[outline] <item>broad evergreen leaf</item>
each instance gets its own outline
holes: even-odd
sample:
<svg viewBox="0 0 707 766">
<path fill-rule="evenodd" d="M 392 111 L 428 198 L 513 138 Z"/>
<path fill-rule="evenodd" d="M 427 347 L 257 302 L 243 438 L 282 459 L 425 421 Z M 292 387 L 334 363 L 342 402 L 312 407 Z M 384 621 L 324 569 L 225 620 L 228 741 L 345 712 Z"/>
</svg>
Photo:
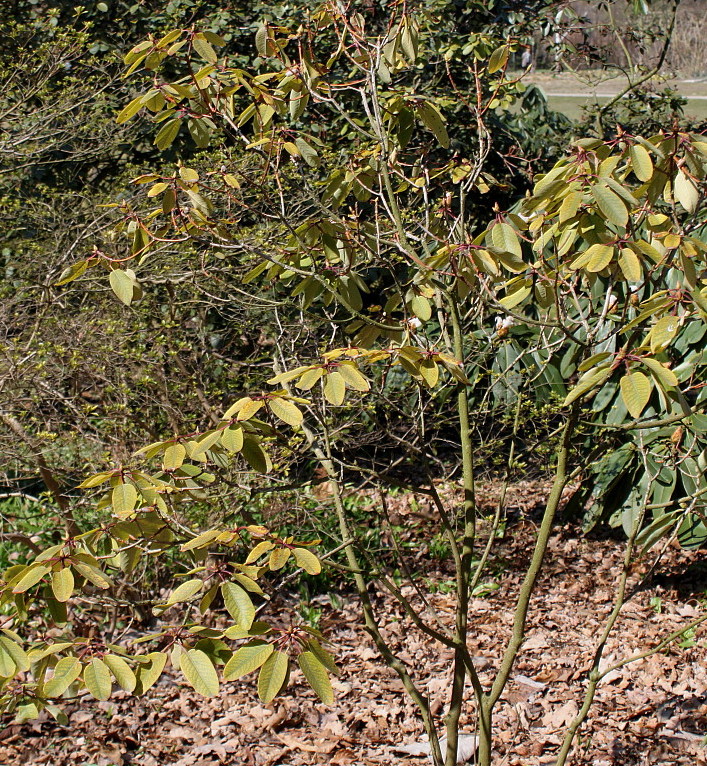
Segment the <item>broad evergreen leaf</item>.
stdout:
<svg viewBox="0 0 707 766">
<path fill-rule="evenodd" d="M 124 270 L 120 269 L 114 269 L 109 276 L 109 282 L 112 289 L 121 302 L 128 306 L 132 303 L 135 289 L 135 283 L 128 273 Z"/>
<path fill-rule="evenodd" d="M 609 221 L 621 228 L 626 227 L 628 220 L 628 211 L 625 204 L 622 199 L 604 184 L 598 183 L 591 188 L 591 192 L 595 199 L 600 210 Z"/>
<path fill-rule="evenodd" d="M 652 386 L 650 380 L 642 372 L 636 371 L 624 375 L 620 380 L 620 389 L 623 400 L 630 414 L 635 418 L 639 418 L 648 402 L 650 398 Z"/>
<path fill-rule="evenodd" d="M 448 149 L 450 145 L 449 135 L 445 126 L 443 117 L 434 105 L 426 101 L 419 101 L 415 106 L 418 116 L 421 121 L 434 135 L 439 143 L 443 148 Z"/>
<path fill-rule="evenodd" d="M 110 697 L 112 689 L 112 682 L 110 672 L 106 664 L 100 658 L 94 657 L 85 667 L 83 673 L 83 677 L 86 687 L 93 697 L 99 700 L 106 700 Z"/>
<path fill-rule="evenodd" d="M 640 181 L 645 182 L 649 181 L 653 174 L 653 162 L 646 148 L 640 144 L 634 144 L 629 149 L 629 154 L 633 171 L 636 176 Z"/>
<path fill-rule="evenodd" d="M 37 584 L 40 580 L 50 572 L 50 567 L 42 564 L 27 567 L 25 573 L 13 588 L 13 593 L 17 594 L 25 592 L 30 588 Z"/>
<path fill-rule="evenodd" d="M 276 547 L 271 553 L 269 557 L 268 566 L 271 571 L 276 571 L 284 567 L 291 555 L 291 550 L 286 547 Z"/>
<path fill-rule="evenodd" d="M 216 671 L 210 659 L 203 651 L 196 649 L 191 649 L 182 654 L 179 661 L 181 669 L 187 681 L 197 693 L 205 697 L 213 697 L 219 693 L 219 683 Z"/>
<path fill-rule="evenodd" d="M 136 487 L 131 483 L 119 483 L 113 489 L 111 495 L 111 504 L 116 515 L 121 516 L 126 516 L 132 513 L 136 506 L 138 497 L 138 493 Z"/>
<path fill-rule="evenodd" d="M 650 331 L 650 342 L 651 352 L 654 354 L 664 351 L 671 343 L 678 333 L 679 327 L 679 318 L 675 316 L 664 316 L 659 319 Z"/>
<path fill-rule="evenodd" d="M 609 377 L 612 371 L 609 366 L 605 366 L 589 370 L 581 376 L 574 388 L 569 392 L 562 405 L 567 406 L 577 399 L 596 388 L 600 387 Z"/>
<path fill-rule="evenodd" d="M 3 635 L 0 638 L 0 646 L 11 658 L 18 672 L 27 672 L 30 668 L 30 660 L 27 654 L 21 645 L 7 636 Z"/>
<path fill-rule="evenodd" d="M 51 585 L 54 596 L 59 602 L 64 602 L 68 601 L 72 594 L 74 589 L 74 577 L 70 567 L 67 566 L 52 573 Z"/>
<path fill-rule="evenodd" d="M 186 448 L 180 443 L 171 443 L 166 449 L 163 458 L 163 462 L 162 466 L 165 471 L 173 471 L 179 469 L 182 465 L 186 456 Z"/>
<path fill-rule="evenodd" d="M 304 548 L 299 548 L 295 547 L 292 552 L 296 561 L 298 566 L 304 569 L 308 574 L 315 575 L 321 573 L 321 563 L 317 557 L 310 551 Z"/>
<path fill-rule="evenodd" d="M 136 678 L 135 695 L 140 696 L 150 689 L 159 678 L 165 666 L 167 659 L 167 655 L 161 652 L 152 652 L 145 655 L 141 655 L 136 658 L 139 663 L 136 668 Z"/>
<path fill-rule="evenodd" d="M 330 705 L 334 703 L 334 696 L 332 686 L 326 669 L 317 656 L 313 653 L 309 651 L 303 651 L 298 655 L 297 660 L 300 667 L 307 680 L 315 692 L 325 704 Z"/>
<path fill-rule="evenodd" d="M 248 674 L 261 667 L 274 651 L 273 645 L 262 641 L 256 641 L 239 648 L 226 663 L 223 676 L 226 681 L 230 681 L 238 679 Z"/>
<path fill-rule="evenodd" d="M 287 424 L 297 429 L 303 422 L 303 413 L 294 403 L 286 399 L 279 397 L 268 398 L 268 406 L 275 416 Z"/>
<path fill-rule="evenodd" d="M 81 675 L 82 667 L 80 661 L 75 657 L 67 657 L 59 660 L 54 668 L 52 677 L 43 685 L 42 696 L 47 697 L 56 697 L 61 696 L 76 679 Z"/>
<path fill-rule="evenodd" d="M 677 200 L 687 212 L 692 213 L 696 210 L 699 200 L 699 192 L 693 181 L 681 170 L 679 170 L 674 180 L 674 195 Z"/>
<path fill-rule="evenodd" d="M 641 362 L 651 373 L 658 383 L 664 388 L 677 387 L 679 383 L 675 373 L 659 361 L 650 357 L 642 357 Z"/>
<path fill-rule="evenodd" d="M 323 391 L 325 399 L 332 405 L 339 406 L 343 404 L 345 397 L 345 380 L 339 372 L 334 371 L 327 374 L 325 379 Z"/>
<path fill-rule="evenodd" d="M 103 656 L 103 661 L 115 678 L 119 686 L 126 692 L 131 693 L 135 690 L 137 683 L 137 679 L 131 667 L 122 657 L 112 654 L 107 654 Z"/>
<path fill-rule="evenodd" d="M 249 630 L 255 617 L 255 608 L 250 597 L 245 589 L 232 582 L 225 582 L 221 584 L 221 593 L 227 610 L 237 625 L 245 630 Z"/>
<path fill-rule="evenodd" d="M 261 700 L 265 703 L 270 702 L 279 693 L 286 683 L 288 674 L 289 664 L 289 659 L 286 653 L 278 651 L 274 651 L 267 659 L 261 668 L 258 679 L 258 694 Z"/>
<path fill-rule="evenodd" d="M 203 580 L 194 578 L 196 579 L 191 579 L 181 584 L 172 591 L 166 603 L 171 605 L 187 601 L 200 592 L 203 586 Z"/>
</svg>

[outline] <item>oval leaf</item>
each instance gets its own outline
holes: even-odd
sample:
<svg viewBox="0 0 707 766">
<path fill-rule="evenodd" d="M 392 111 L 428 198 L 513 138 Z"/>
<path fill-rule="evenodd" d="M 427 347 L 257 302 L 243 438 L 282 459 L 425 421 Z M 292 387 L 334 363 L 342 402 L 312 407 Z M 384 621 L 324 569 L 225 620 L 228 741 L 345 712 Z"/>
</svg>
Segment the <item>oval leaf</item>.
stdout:
<svg viewBox="0 0 707 766">
<path fill-rule="evenodd" d="M 218 694 L 219 684 L 217 673 L 211 661 L 203 651 L 194 648 L 182 654 L 179 661 L 180 667 L 188 683 L 196 692 L 205 697 L 212 697 Z"/>
<path fill-rule="evenodd" d="M 270 702 L 280 691 L 286 683 L 289 666 L 289 657 L 284 653 L 279 651 L 275 651 L 267 658 L 260 671 L 258 679 L 258 694 L 261 700 L 266 703 Z"/>
</svg>

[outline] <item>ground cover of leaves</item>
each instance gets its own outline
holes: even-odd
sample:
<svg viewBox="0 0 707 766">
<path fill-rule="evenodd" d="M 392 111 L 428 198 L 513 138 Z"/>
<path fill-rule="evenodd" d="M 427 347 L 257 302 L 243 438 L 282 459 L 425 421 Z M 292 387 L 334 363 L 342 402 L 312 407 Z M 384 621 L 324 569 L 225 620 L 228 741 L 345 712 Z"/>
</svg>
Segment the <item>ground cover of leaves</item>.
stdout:
<svg viewBox="0 0 707 766">
<path fill-rule="evenodd" d="M 334 643 L 342 674 L 334 684 L 338 699 L 332 708 L 320 703 L 295 670 L 289 691 L 268 705 L 258 703 L 253 682 L 225 683 L 218 698 L 202 699 L 168 672 L 144 698 L 135 699 L 120 693 L 102 704 L 85 697 L 65 705 L 71 723 L 64 727 L 47 718 L 17 726 L 7 719 L 0 733 L 0 765 L 125 766 L 302 766 L 306 764 L 427 766 L 426 758 L 407 755 L 404 747 L 423 741 L 422 727 L 395 674 L 383 666 L 359 622 L 353 597 L 333 607 L 327 597 L 318 597 L 323 629 Z M 622 541 L 582 536 L 576 529 L 564 527 L 553 536 L 545 569 L 531 608 L 526 641 L 496 715 L 496 762 L 511 766 L 534 766 L 553 762 L 565 728 L 581 704 L 584 682 L 599 633 L 609 612 L 623 557 Z M 571 762 L 599 766 L 638 766 L 644 764 L 707 764 L 707 631 L 700 627 L 690 642 L 672 647 L 610 674 L 600 685 L 595 705 Z M 669 547 L 654 575 L 625 608 L 605 652 L 607 664 L 645 650 L 699 615 L 707 596 L 707 570 L 699 552 L 689 552 Z M 519 485 L 509 499 L 520 519 L 508 528 L 493 569 L 497 589 L 471 602 L 472 637 L 469 648 L 487 682 L 508 637 L 518 588 L 531 550 L 535 528 L 533 509 L 543 494 L 535 485 Z M 416 633 L 387 595 L 372 591 L 386 636 L 431 699 L 434 713 L 443 717 L 449 683 L 449 651 Z M 452 599 L 443 586 L 431 598 L 442 620 L 452 621 Z M 428 574 L 432 581 L 445 582 L 444 561 Z M 473 734 L 472 705 L 463 730 Z M 403 503 L 396 511 L 405 516 L 411 508 Z M 631 581 L 639 577 L 643 564 L 638 565 Z M 415 555 L 430 560 L 424 549 Z"/>
</svg>

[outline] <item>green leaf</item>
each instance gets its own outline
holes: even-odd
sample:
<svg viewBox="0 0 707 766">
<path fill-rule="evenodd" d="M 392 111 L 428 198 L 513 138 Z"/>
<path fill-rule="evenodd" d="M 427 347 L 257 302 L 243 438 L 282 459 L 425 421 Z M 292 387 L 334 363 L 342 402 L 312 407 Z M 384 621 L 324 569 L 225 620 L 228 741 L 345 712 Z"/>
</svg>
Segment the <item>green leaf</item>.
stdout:
<svg viewBox="0 0 707 766">
<path fill-rule="evenodd" d="M 174 471 L 181 467 L 186 456 L 186 448 L 180 443 L 171 443 L 165 451 L 162 464 L 163 470 L 168 471 Z"/>
<path fill-rule="evenodd" d="M 321 573 L 321 563 L 317 557 L 310 551 L 304 548 L 294 548 L 292 552 L 296 561 L 298 566 L 305 570 L 308 574 L 315 575 Z"/>
<path fill-rule="evenodd" d="M 203 580 L 194 578 L 196 579 L 191 579 L 181 584 L 172 591 L 166 603 L 171 605 L 187 601 L 200 592 L 203 586 Z"/>
<path fill-rule="evenodd" d="M 345 396 L 345 381 L 342 375 L 338 371 L 334 371 L 327 374 L 324 382 L 323 393 L 326 400 L 333 405 L 339 406 L 343 404 Z"/>
<path fill-rule="evenodd" d="M 573 218 L 576 215 L 583 200 L 583 193 L 580 191 L 571 191 L 564 199 L 559 210 L 559 221 L 562 223 Z"/>
<path fill-rule="evenodd" d="M 306 163 L 308 165 L 312 167 L 317 167 L 319 163 L 319 157 L 317 151 L 307 142 L 302 138 L 299 137 L 295 139 L 294 143 L 302 158 Z"/>
<path fill-rule="evenodd" d="M 94 657 L 85 667 L 83 673 L 83 677 L 86 687 L 93 697 L 99 700 L 106 700 L 110 697 L 112 689 L 112 682 L 110 672 L 107 666 L 101 659 Z"/>
<path fill-rule="evenodd" d="M 120 483 L 113 488 L 111 495 L 111 504 L 116 515 L 121 516 L 126 516 L 132 513 L 136 506 L 138 497 L 138 493 L 135 485 L 128 483 Z"/>
<path fill-rule="evenodd" d="M 317 656 L 313 653 L 309 651 L 303 651 L 298 655 L 297 660 L 302 671 L 312 688 L 319 697 L 325 704 L 330 705 L 334 703 L 334 698 L 332 686 L 326 669 Z"/>
<path fill-rule="evenodd" d="M 180 667 L 187 681 L 197 693 L 205 697 L 213 697 L 219 693 L 219 683 L 216 671 L 211 661 L 203 651 L 195 649 L 191 649 L 180 656 Z"/>
<path fill-rule="evenodd" d="M 279 397 L 273 397 L 268 399 L 268 406 L 274 415 L 287 424 L 295 428 L 299 428 L 303 421 L 303 413 L 294 403 L 286 399 Z"/>
<path fill-rule="evenodd" d="M 651 352 L 654 354 L 664 351 L 670 344 L 677 334 L 679 327 L 679 318 L 675 316 L 664 316 L 658 320 L 649 333 Z"/>
<path fill-rule="evenodd" d="M 287 680 L 289 665 L 289 659 L 286 653 L 278 651 L 274 651 L 267 659 L 261 668 L 258 679 L 258 693 L 259 697 L 264 703 L 268 703 L 278 694 L 285 684 Z"/>
<path fill-rule="evenodd" d="M 262 399 L 254 400 L 249 397 L 245 397 L 242 401 L 241 405 L 237 411 L 237 421 L 244 421 L 249 419 L 255 415 L 264 405 L 264 401 Z M 227 412 L 225 416 L 229 415 L 227 410 Z"/>
<path fill-rule="evenodd" d="M 191 540 L 181 546 L 181 551 L 187 551 L 206 546 L 211 543 L 221 534 L 221 530 L 215 529 L 208 530 L 198 535 Z"/>
<path fill-rule="evenodd" d="M 87 260 L 83 260 L 69 266 L 62 271 L 58 281 L 54 283 L 54 286 L 60 286 L 69 283 L 82 275 L 87 270 L 88 266 Z"/>
<path fill-rule="evenodd" d="M 225 680 L 230 681 L 238 679 L 248 674 L 261 667 L 273 652 L 273 645 L 262 641 L 257 641 L 246 645 L 236 650 L 225 666 L 223 675 Z"/>
<path fill-rule="evenodd" d="M 116 118 L 116 122 L 119 124 L 126 122 L 138 113 L 143 106 L 143 94 L 142 94 L 130 101 L 119 113 Z"/>
<path fill-rule="evenodd" d="M 634 144 L 629 149 L 629 154 L 633 171 L 637 178 L 641 181 L 646 182 L 650 180 L 653 174 L 653 165 L 649 152 L 640 144 Z"/>
<path fill-rule="evenodd" d="M 121 657 L 112 654 L 108 654 L 103 657 L 103 661 L 115 678 L 119 686 L 126 692 L 131 693 L 135 690 L 137 682 L 135 674 L 127 662 Z"/>
<path fill-rule="evenodd" d="M 509 55 L 509 45 L 503 45 L 494 50 L 489 59 L 487 70 L 490 75 L 502 69 L 507 63 Z"/>
<path fill-rule="evenodd" d="M 251 438 L 245 438 L 241 453 L 253 470 L 264 474 L 269 473 L 272 468 L 272 464 L 270 458 L 258 442 Z"/>
<path fill-rule="evenodd" d="M 62 602 L 67 602 L 73 593 L 74 585 L 74 577 L 70 567 L 67 566 L 52 573 L 51 584 L 53 594 L 57 601 Z"/>
<path fill-rule="evenodd" d="M 121 302 L 128 306 L 130 305 L 134 297 L 135 289 L 135 283 L 125 270 L 119 269 L 114 269 L 109 276 L 109 282 L 112 289 Z"/>
<path fill-rule="evenodd" d="M 607 185 L 603 184 L 597 184 L 591 188 L 592 194 L 600 210 L 609 221 L 620 227 L 625 227 L 628 221 L 628 211 L 624 203 L 619 196 L 609 189 Z"/>
<path fill-rule="evenodd" d="M 170 119 L 164 123 L 156 135 L 154 142 L 158 149 L 163 151 L 169 147 L 175 140 L 179 132 L 181 124 L 179 119 Z"/>
<path fill-rule="evenodd" d="M 76 679 L 80 676 L 82 669 L 81 662 L 75 657 L 67 657 L 59 660 L 54 668 L 52 678 L 45 683 L 41 692 L 42 696 L 47 697 L 56 697 L 61 696 Z"/>
<path fill-rule="evenodd" d="M 255 608 L 249 595 L 244 589 L 232 582 L 225 582 L 221 584 L 221 591 L 225 606 L 231 616 L 237 625 L 245 630 L 249 630 L 255 617 Z"/>
<path fill-rule="evenodd" d="M 15 664 L 10 654 L 0 646 L 0 678 L 11 678 L 18 672 Z"/>
<path fill-rule="evenodd" d="M 86 579 L 94 585 L 102 589 L 108 589 L 112 584 L 111 580 L 96 566 L 88 563 L 76 557 L 73 562 L 74 569 L 82 575 Z"/>
<path fill-rule="evenodd" d="M 416 103 L 415 108 L 418 116 L 427 129 L 431 131 L 439 143 L 443 148 L 448 149 L 450 145 L 449 135 L 445 126 L 443 117 L 434 105 L 426 101 Z"/>
<path fill-rule="evenodd" d="M 597 264 L 603 262 L 609 263 L 614 253 L 614 248 L 610 245 L 606 245 L 597 243 L 590 246 L 573 260 L 570 265 L 570 269 L 575 270 L 584 268 L 590 263 Z"/>
<path fill-rule="evenodd" d="M 633 418 L 639 418 L 650 398 L 652 386 L 650 380 L 642 373 L 637 371 L 624 375 L 620 380 L 620 389 L 623 400 L 629 412 Z"/>
<path fill-rule="evenodd" d="M 223 430 L 218 429 L 208 432 L 201 436 L 197 442 L 195 447 L 191 449 L 191 457 L 197 459 L 204 454 L 220 441 L 223 434 Z"/>
<path fill-rule="evenodd" d="M 148 654 L 139 656 L 136 659 L 141 663 L 137 666 L 136 675 L 135 695 L 141 696 L 154 685 L 159 678 L 163 670 L 167 660 L 167 655 L 161 652 L 153 652 Z"/>
</svg>

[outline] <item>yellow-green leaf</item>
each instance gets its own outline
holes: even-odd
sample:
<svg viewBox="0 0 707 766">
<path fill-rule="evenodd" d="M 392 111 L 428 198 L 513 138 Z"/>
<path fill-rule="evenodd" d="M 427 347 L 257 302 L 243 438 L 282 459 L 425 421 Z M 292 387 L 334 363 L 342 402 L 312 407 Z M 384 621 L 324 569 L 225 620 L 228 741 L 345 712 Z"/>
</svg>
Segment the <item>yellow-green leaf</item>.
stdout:
<svg viewBox="0 0 707 766">
<path fill-rule="evenodd" d="M 319 380 L 323 376 L 325 372 L 324 368 L 320 367 L 315 367 L 315 368 L 308 370 L 302 374 L 298 382 L 295 384 L 298 389 L 305 390 L 310 390 Z"/>
<path fill-rule="evenodd" d="M 237 421 L 244 421 L 249 419 L 255 415 L 264 405 L 264 400 L 254 400 L 249 397 L 247 397 L 244 401 L 238 412 L 237 417 Z"/>
<path fill-rule="evenodd" d="M 11 678 L 18 672 L 15 664 L 11 656 L 0 645 L 0 678 Z"/>
<path fill-rule="evenodd" d="M 187 681 L 197 693 L 205 697 L 212 697 L 218 694 L 219 684 L 217 673 L 211 661 L 203 651 L 194 648 L 182 654 L 179 661 L 180 667 Z"/>
<path fill-rule="evenodd" d="M 115 269 L 109 273 L 109 282 L 113 291 L 122 303 L 129 306 L 133 299 L 135 291 L 135 283 L 128 273 L 124 270 L 120 269 Z"/>
<path fill-rule="evenodd" d="M 83 677 L 86 687 L 93 697 L 99 700 L 106 700 L 110 697 L 112 689 L 112 684 L 110 672 L 106 664 L 100 658 L 94 657 L 85 667 L 83 673 Z"/>
<path fill-rule="evenodd" d="M 162 466 L 165 471 L 174 471 L 181 467 L 186 456 L 186 448 L 180 443 L 172 443 L 167 448 L 164 453 Z"/>
<path fill-rule="evenodd" d="M 240 452 L 243 446 L 244 436 L 243 428 L 239 426 L 235 425 L 224 430 L 222 434 L 220 443 L 227 451 L 234 453 Z"/>
<path fill-rule="evenodd" d="M 336 370 L 344 378 L 347 388 L 362 392 L 366 392 L 370 390 L 370 383 L 356 367 L 354 362 L 342 362 Z"/>
<path fill-rule="evenodd" d="M 139 663 L 136 670 L 136 678 L 135 695 L 141 696 L 154 685 L 159 678 L 163 670 L 167 660 L 167 655 L 161 652 L 154 652 L 136 657 Z"/>
<path fill-rule="evenodd" d="M 296 561 L 298 566 L 304 569 L 308 573 L 314 575 L 321 573 L 321 563 L 317 557 L 310 551 L 304 548 L 294 548 L 292 552 Z"/>
<path fill-rule="evenodd" d="M 664 351 L 670 344 L 675 337 L 679 329 L 679 321 L 678 317 L 672 316 L 664 316 L 657 321 L 650 331 L 650 342 L 651 352 L 655 354 Z"/>
<path fill-rule="evenodd" d="M 681 170 L 679 170 L 674 180 L 674 196 L 686 211 L 691 213 L 696 210 L 699 200 L 699 192 L 693 181 Z"/>
<path fill-rule="evenodd" d="M 640 261 L 635 252 L 630 248 L 621 248 L 618 258 L 618 263 L 622 273 L 626 280 L 632 282 L 639 282 L 642 278 L 642 269 Z"/>
<path fill-rule="evenodd" d="M 620 227 L 625 227 L 628 221 L 628 211 L 624 203 L 619 196 L 612 191 L 607 185 L 599 183 L 593 186 L 591 190 L 599 208 L 606 218 L 611 222 Z"/>
<path fill-rule="evenodd" d="M 273 549 L 269 557 L 268 566 L 271 571 L 276 571 L 285 566 L 291 555 L 291 549 L 284 547 L 280 547 Z"/>
<path fill-rule="evenodd" d="M 491 240 L 493 247 L 505 252 L 510 253 L 521 260 L 522 252 L 520 242 L 516 233 L 512 227 L 505 223 L 498 223 L 490 229 Z"/>
<path fill-rule="evenodd" d="M 19 644 L 8 637 L 3 635 L 4 636 L 0 636 L 0 645 L 5 652 L 11 657 L 13 662 L 16 667 L 18 672 L 25 672 L 30 669 L 30 661 L 27 654 Z"/>
<path fill-rule="evenodd" d="M 643 373 L 636 371 L 623 376 L 620 381 L 620 388 L 623 400 L 629 412 L 635 418 L 639 418 L 649 400 L 652 386 L 650 380 Z"/>
<path fill-rule="evenodd" d="M 594 251 L 592 256 L 587 263 L 585 267 L 586 271 L 594 273 L 601 271 L 610 263 L 614 255 L 614 248 L 609 246 L 601 246 L 601 248 Z"/>
<path fill-rule="evenodd" d="M 303 651 L 298 656 L 297 661 L 304 675 L 314 691 L 325 704 L 329 705 L 333 704 L 334 698 L 332 686 L 326 669 L 317 656 L 313 653 L 309 651 Z"/>
<path fill-rule="evenodd" d="M 112 654 L 108 654 L 103 657 L 103 661 L 115 678 L 119 686 L 126 692 L 131 693 L 135 690 L 137 682 L 135 674 L 127 662 L 121 657 Z"/>
<path fill-rule="evenodd" d="M 229 681 L 238 679 L 248 674 L 261 667 L 273 652 L 273 645 L 262 641 L 258 641 L 246 645 L 236 650 L 225 666 L 223 674 L 225 680 Z"/>
<path fill-rule="evenodd" d="M 43 565 L 36 565 L 34 566 L 28 567 L 26 572 L 13 588 L 13 593 L 17 594 L 25 592 L 36 584 L 50 571 L 50 567 Z"/>
<path fill-rule="evenodd" d="M 567 394 L 562 406 L 566 406 L 590 391 L 601 386 L 608 379 L 612 371 L 609 365 L 589 370 L 581 376 L 574 388 Z"/>
<path fill-rule="evenodd" d="M 181 551 L 187 551 L 206 546 L 207 545 L 212 542 L 221 534 L 221 530 L 213 529 L 212 530 L 208 530 L 198 535 L 194 538 L 181 546 Z"/>
<path fill-rule="evenodd" d="M 507 63 L 509 55 L 509 45 L 503 45 L 494 50 L 489 59 L 487 70 L 490 75 L 502 69 Z"/>
<path fill-rule="evenodd" d="M 221 591 L 225 606 L 231 616 L 237 625 L 245 630 L 249 630 L 255 617 L 255 608 L 249 595 L 244 589 L 232 582 L 224 582 L 221 586 Z"/>
<path fill-rule="evenodd" d="M 287 424 L 297 429 L 303 423 L 303 414 L 299 408 L 292 402 L 286 399 L 279 397 L 268 398 L 268 406 L 275 416 Z"/>
<path fill-rule="evenodd" d="M 641 358 L 641 363 L 648 368 L 653 376 L 663 388 L 670 387 L 674 387 L 678 386 L 678 380 L 674 372 L 657 360 L 649 357 Z"/>
<path fill-rule="evenodd" d="M 576 214 L 583 200 L 583 193 L 580 191 L 571 191 L 564 199 L 559 210 L 559 221 L 562 223 L 573 218 Z"/>
<path fill-rule="evenodd" d="M 439 367 L 433 358 L 426 358 L 421 360 L 418 366 L 419 373 L 425 383 L 429 388 L 433 388 L 436 386 L 439 379 Z"/>
<path fill-rule="evenodd" d="M 120 483 L 113 488 L 111 496 L 111 504 L 116 515 L 123 516 L 127 516 L 135 509 L 138 497 L 137 489 L 132 483 Z"/>
<path fill-rule="evenodd" d="M 272 464 L 269 456 L 255 439 L 247 437 L 244 441 L 241 453 L 253 470 L 264 474 L 269 472 L 272 468 Z"/>
<path fill-rule="evenodd" d="M 166 603 L 171 605 L 187 601 L 200 592 L 203 586 L 203 581 L 200 579 L 194 578 L 196 579 L 191 579 L 181 584 L 172 591 Z"/>
<path fill-rule="evenodd" d="M 345 381 L 342 375 L 338 371 L 334 371 L 327 374 L 324 384 L 323 390 L 324 396 L 328 402 L 335 406 L 339 406 L 343 403 L 345 396 Z"/>
<path fill-rule="evenodd" d="M 286 683 L 289 666 L 289 658 L 285 653 L 278 651 L 274 651 L 267 659 L 261 668 L 258 679 L 258 694 L 261 700 L 265 703 L 270 702 L 280 691 Z"/>
<path fill-rule="evenodd" d="M 419 118 L 428 129 L 433 133 L 437 140 L 443 148 L 448 149 L 450 145 L 450 142 L 447 130 L 445 126 L 443 117 L 434 105 L 426 101 L 422 101 L 417 103 L 415 107 Z"/>
<path fill-rule="evenodd" d="M 432 313 L 432 309 L 429 301 L 424 295 L 413 295 L 409 305 L 411 312 L 418 318 L 424 322 L 430 320 Z"/>
<path fill-rule="evenodd" d="M 653 174 L 653 164 L 650 155 L 643 145 L 638 144 L 630 146 L 629 154 L 633 171 L 637 178 L 641 181 L 646 182 L 650 180 Z"/>
<path fill-rule="evenodd" d="M 59 660 L 54 668 L 52 678 L 44 684 L 41 694 L 45 697 L 56 697 L 61 696 L 72 683 L 80 676 L 82 669 L 81 662 L 75 657 L 67 657 Z"/>
<path fill-rule="evenodd" d="M 571 262 L 570 267 L 573 271 L 584 268 L 591 262 L 597 263 L 608 258 L 607 264 L 613 256 L 614 250 L 612 246 L 597 243 L 589 246 L 586 250 L 581 253 Z"/>
<path fill-rule="evenodd" d="M 73 593 L 74 585 L 74 577 L 70 567 L 67 566 L 52 573 L 51 585 L 53 594 L 57 601 L 62 602 L 67 602 Z"/>
</svg>

